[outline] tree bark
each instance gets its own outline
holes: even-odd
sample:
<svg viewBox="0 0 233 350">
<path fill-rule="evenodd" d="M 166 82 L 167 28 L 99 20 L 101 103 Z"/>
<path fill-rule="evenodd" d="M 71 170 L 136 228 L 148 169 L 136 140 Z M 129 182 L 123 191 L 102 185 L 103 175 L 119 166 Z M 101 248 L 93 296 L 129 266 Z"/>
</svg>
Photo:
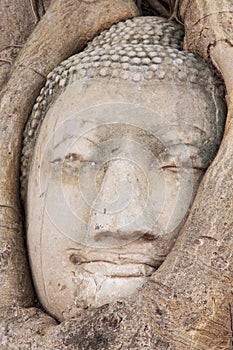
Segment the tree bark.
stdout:
<svg viewBox="0 0 233 350">
<path fill-rule="evenodd" d="M 70 349 L 157 349 L 232 350 L 232 337 L 233 323 L 232 319 L 233 243 L 233 201 L 233 127 L 232 120 L 233 116 L 232 17 L 232 6 L 230 0 L 212 1 L 204 0 L 182 0 L 180 8 L 180 16 L 185 23 L 186 38 L 185 42 L 186 48 L 200 54 L 204 58 L 212 61 L 222 74 L 226 84 L 228 96 L 228 115 L 225 133 L 219 152 L 204 177 L 187 221 L 174 247 L 162 265 L 137 295 L 124 301 L 104 306 L 96 310 L 87 310 L 86 314 L 64 322 L 55 327 L 53 320 L 37 309 L 31 308 L 27 309 L 15 306 L 10 309 L 5 308 L 15 303 L 22 306 L 32 304 L 32 292 L 26 292 L 29 274 L 26 265 L 20 223 L 20 213 L 18 209 L 18 168 L 22 130 L 36 94 L 48 70 L 72 53 L 72 41 L 76 40 L 73 26 L 70 27 L 72 40 L 67 43 L 65 54 L 61 54 L 62 48 L 59 42 L 48 51 L 48 55 L 43 57 L 48 48 L 41 40 L 40 34 L 44 29 L 38 25 L 30 40 L 19 60 L 1 102 L 1 122 L 2 138 L 0 142 L 0 154 L 2 167 L 0 171 L 0 193 L 2 201 L 0 219 L 1 226 L 0 237 L 5 253 L 0 256 L 6 269 L 3 273 L 3 282 L 0 286 L 2 313 L 1 333 L 8 339 L 1 337 L 7 346 L 17 344 L 17 349 Z M 45 16 L 41 26 L 48 25 L 49 31 L 57 24 Z M 68 24 L 64 13 L 60 18 L 66 32 Z M 52 45 L 56 35 L 50 37 L 48 30 L 46 42 Z M 94 16 L 95 12 L 90 10 L 95 3 L 88 4 L 88 15 Z M 85 22 L 81 22 L 83 27 L 90 21 L 88 16 Z M 22 78 L 22 86 L 17 81 L 18 75 Z M 19 264 L 23 264 L 24 276 L 20 270 Z M 81 48 L 84 43 L 80 37 L 79 44 Z M 75 8 L 66 13 L 71 16 Z M 21 286 L 17 281 L 21 275 Z M 36 46 L 39 39 L 42 46 Z M 101 3 L 107 3 L 99 1 L 95 11 Z M 39 61 L 36 61 L 38 48 Z M 102 16 L 107 16 L 103 9 Z M 95 27 L 92 33 L 99 30 Z M 23 85 L 25 93 L 21 93 Z M 30 84 L 31 79 L 37 80 Z M 107 20 L 109 26 L 111 21 Z"/>
<path fill-rule="evenodd" d="M 208 60 L 210 56 L 210 47 L 215 45 L 221 41 L 225 41 L 232 45 L 233 45 L 233 3 L 229 0 L 212 1 L 206 0 L 181 0 L 180 11 L 180 16 L 185 26 L 185 37 L 184 46 L 185 48 L 198 54 L 205 59 Z"/>
<path fill-rule="evenodd" d="M 35 26 L 36 22 L 30 3 L 23 0 L 15 1 L 0 0 L 0 27 L 1 31 L 0 52 L 0 90 L 7 81 L 9 76 L 10 71 L 17 56 L 24 44 L 29 35 L 32 31 Z"/>
</svg>

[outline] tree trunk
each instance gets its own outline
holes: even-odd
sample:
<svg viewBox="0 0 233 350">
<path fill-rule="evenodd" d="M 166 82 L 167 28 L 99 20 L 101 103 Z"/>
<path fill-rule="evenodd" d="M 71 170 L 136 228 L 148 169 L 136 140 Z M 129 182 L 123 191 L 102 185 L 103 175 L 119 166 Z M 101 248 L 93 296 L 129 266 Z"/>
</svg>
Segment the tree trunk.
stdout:
<svg viewBox="0 0 233 350">
<path fill-rule="evenodd" d="M 86 32 L 86 24 L 91 31 L 86 34 L 89 40 L 99 29 L 108 27 L 112 22 L 137 14 L 129 0 L 122 15 L 117 7 L 115 14 L 105 7 L 106 1 L 93 2 L 54 2 L 33 33 L 20 57 L 2 98 L 0 108 L 2 137 L 0 141 L 1 168 L 0 173 L 1 212 L 0 220 L 1 224 L 0 238 L 1 242 L 0 259 L 3 278 L 0 285 L 2 321 L 0 331 L 3 348 L 30 349 L 122 349 L 172 349 L 221 350 L 232 349 L 232 335 L 233 323 L 232 319 L 233 227 L 233 170 L 233 120 L 232 15 L 232 5 L 230 0 L 215 1 L 183 0 L 180 7 L 180 17 L 185 22 L 186 48 L 198 53 L 205 59 L 210 59 L 223 75 L 226 84 L 228 96 L 228 109 L 227 126 L 221 146 L 215 159 L 204 176 L 190 214 L 174 247 L 162 265 L 138 294 L 127 300 L 104 306 L 96 310 L 87 310 L 86 314 L 64 322 L 54 327 L 54 321 L 36 308 L 25 309 L 18 306 L 32 306 L 32 293 L 29 286 L 29 275 L 26 265 L 18 205 L 18 168 L 21 138 L 24 124 L 38 90 L 49 70 L 61 60 L 73 53 L 72 49 L 74 41 L 79 43 L 75 50 L 82 47 L 85 42 L 82 37 Z M 70 41 L 65 44 L 64 52 L 61 44 L 63 36 L 52 31 L 54 27 L 61 33 L 70 32 Z M 97 11 L 101 13 L 98 25 L 91 28 L 91 18 L 96 16 Z M 80 16 L 80 27 L 76 27 L 76 16 Z M 49 19 L 49 14 L 59 19 L 60 22 Z M 41 34 L 46 30 L 45 43 L 41 38 Z M 77 30 L 80 34 L 77 42 Z M 22 86 L 26 93 L 22 94 Z M 68 27 L 70 19 L 72 24 Z"/>
<path fill-rule="evenodd" d="M 8 79 L 10 70 L 19 52 L 20 51 L 29 35 L 32 31 L 36 24 L 36 20 L 33 14 L 32 9 L 29 2 L 25 2 L 24 0 L 14 1 L 0 0 L 0 18 L 1 28 L 0 55 L 0 90 Z"/>
</svg>

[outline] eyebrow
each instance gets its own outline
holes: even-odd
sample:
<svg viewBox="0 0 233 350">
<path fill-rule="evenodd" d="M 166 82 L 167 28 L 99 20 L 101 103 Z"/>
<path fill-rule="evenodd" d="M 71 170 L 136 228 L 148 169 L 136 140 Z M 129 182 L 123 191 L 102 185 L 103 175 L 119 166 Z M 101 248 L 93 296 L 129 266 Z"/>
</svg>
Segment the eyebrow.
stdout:
<svg viewBox="0 0 233 350">
<path fill-rule="evenodd" d="M 63 137 L 62 140 L 58 141 L 53 147 L 53 151 L 54 150 L 57 148 L 63 143 L 69 139 L 77 138 L 77 135 L 66 135 L 66 137 Z"/>
</svg>

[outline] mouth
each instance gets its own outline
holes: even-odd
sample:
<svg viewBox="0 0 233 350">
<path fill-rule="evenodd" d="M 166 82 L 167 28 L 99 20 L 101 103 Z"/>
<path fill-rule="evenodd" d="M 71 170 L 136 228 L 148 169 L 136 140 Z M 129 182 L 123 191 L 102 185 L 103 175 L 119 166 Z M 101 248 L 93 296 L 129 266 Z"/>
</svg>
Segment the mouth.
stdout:
<svg viewBox="0 0 233 350">
<path fill-rule="evenodd" d="M 158 266 L 154 266 L 154 265 L 143 262 L 129 260 L 125 259 L 126 260 L 115 262 L 117 261 L 113 261 L 106 259 L 94 259 L 88 260 L 79 254 L 72 253 L 69 259 L 73 266 L 75 266 L 76 273 L 78 272 L 82 273 L 84 272 L 95 275 L 104 275 L 104 277 L 113 278 L 130 278 L 143 277 L 147 277 L 151 276 Z"/>
</svg>

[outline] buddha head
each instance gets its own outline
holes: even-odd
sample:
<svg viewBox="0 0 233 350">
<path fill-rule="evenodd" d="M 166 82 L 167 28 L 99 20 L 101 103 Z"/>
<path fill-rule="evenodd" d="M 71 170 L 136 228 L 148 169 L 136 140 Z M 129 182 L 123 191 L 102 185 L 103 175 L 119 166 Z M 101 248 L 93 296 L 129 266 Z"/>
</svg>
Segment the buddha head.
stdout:
<svg viewBox="0 0 233 350">
<path fill-rule="evenodd" d="M 49 74 L 46 84 L 37 99 L 24 134 L 24 144 L 22 162 L 22 194 L 26 210 L 26 220 L 27 238 L 30 262 L 35 288 L 40 301 L 47 311 L 59 320 L 63 320 L 90 307 L 97 307 L 126 297 L 136 292 L 162 263 L 172 247 L 183 225 L 203 174 L 214 156 L 221 139 L 224 121 L 224 109 L 213 82 L 210 70 L 206 64 L 192 54 L 180 51 L 181 28 L 156 17 L 132 19 L 116 25 L 93 40 L 83 52 L 72 57 L 62 63 Z"/>
</svg>

